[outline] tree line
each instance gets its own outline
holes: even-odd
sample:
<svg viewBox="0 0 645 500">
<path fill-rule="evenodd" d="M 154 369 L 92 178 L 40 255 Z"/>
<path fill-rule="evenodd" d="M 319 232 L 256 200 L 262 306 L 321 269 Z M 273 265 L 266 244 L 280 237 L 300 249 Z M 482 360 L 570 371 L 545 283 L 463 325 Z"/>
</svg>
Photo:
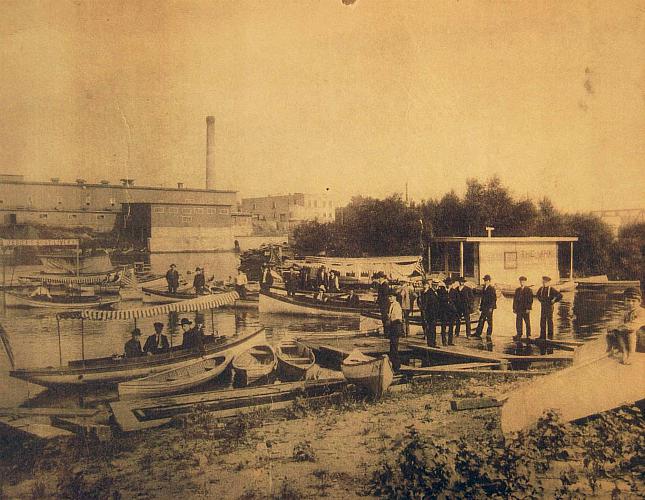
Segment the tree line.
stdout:
<svg viewBox="0 0 645 500">
<path fill-rule="evenodd" d="M 434 236 L 486 236 L 486 226 L 495 227 L 494 236 L 577 236 L 580 240 L 575 244 L 574 267 L 577 275 L 607 274 L 613 279 L 639 279 L 643 282 L 643 256 L 645 252 L 645 223 L 639 223 L 623 227 L 616 238 L 610 227 L 597 216 L 590 213 L 565 213 L 558 210 L 548 197 L 535 202 L 527 198 L 517 199 L 497 176 L 484 182 L 474 179 L 468 180 L 465 194 L 461 197 L 452 191 L 440 198 L 406 204 L 399 194 L 380 199 L 368 197 L 354 197 L 348 205 L 339 211 L 335 221 L 330 223 L 306 222 L 297 227 L 292 235 L 296 252 L 307 255 L 318 254 L 347 257 L 425 254 L 425 249 Z"/>
</svg>

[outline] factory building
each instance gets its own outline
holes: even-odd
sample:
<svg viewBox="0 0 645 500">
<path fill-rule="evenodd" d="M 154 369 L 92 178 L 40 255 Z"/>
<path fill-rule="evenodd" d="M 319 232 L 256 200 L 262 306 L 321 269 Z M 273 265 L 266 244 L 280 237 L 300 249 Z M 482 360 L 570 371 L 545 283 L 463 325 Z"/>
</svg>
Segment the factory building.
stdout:
<svg viewBox="0 0 645 500">
<path fill-rule="evenodd" d="M 336 208 L 333 200 L 325 194 L 318 195 L 314 194 L 294 193 L 293 194 L 248 198 L 243 198 L 241 206 L 243 212 L 251 213 L 257 219 L 271 223 L 278 230 L 290 231 L 298 225 L 305 221 L 317 221 L 323 223 L 334 221 Z"/>
</svg>

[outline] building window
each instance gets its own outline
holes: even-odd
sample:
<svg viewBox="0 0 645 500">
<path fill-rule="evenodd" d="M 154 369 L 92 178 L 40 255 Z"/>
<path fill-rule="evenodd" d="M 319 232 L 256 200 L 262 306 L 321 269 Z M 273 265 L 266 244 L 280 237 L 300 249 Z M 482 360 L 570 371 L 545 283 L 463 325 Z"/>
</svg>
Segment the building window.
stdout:
<svg viewBox="0 0 645 500">
<path fill-rule="evenodd" d="M 188 216 L 182 215 L 181 218 L 182 223 L 191 223 L 192 221 L 192 216 Z"/>
<path fill-rule="evenodd" d="M 192 214 L 192 208 L 182 208 L 182 214 Z"/>
<path fill-rule="evenodd" d="M 194 211 L 195 214 L 204 214 L 204 208 L 195 208 Z"/>
<path fill-rule="evenodd" d="M 258 209 L 257 208 L 257 207 L 256 203 L 253 203 L 252 208 L 254 210 Z"/>
<path fill-rule="evenodd" d="M 167 213 L 172 214 L 178 214 L 178 208 L 176 207 L 168 207 Z"/>
<path fill-rule="evenodd" d="M 207 214 L 211 215 L 216 213 L 216 209 L 211 208 L 207 208 Z"/>
<path fill-rule="evenodd" d="M 275 209 L 276 207 L 276 203 L 274 202 L 272 202 L 272 208 Z"/>
<path fill-rule="evenodd" d="M 154 207 L 153 210 L 154 213 L 164 213 L 164 207 Z"/>
<path fill-rule="evenodd" d="M 109 201 L 110 205 L 113 206 L 115 205 L 115 201 L 114 198 L 110 198 Z"/>
<path fill-rule="evenodd" d="M 46 219 L 48 218 L 48 214 L 46 213 L 40 213 L 39 216 L 40 219 Z"/>
<path fill-rule="evenodd" d="M 220 208 L 219 210 L 219 214 L 221 214 L 225 215 L 229 213 L 229 209 L 227 208 Z"/>
<path fill-rule="evenodd" d="M 68 219 L 73 220 L 77 218 L 77 214 L 68 214 Z"/>
<path fill-rule="evenodd" d="M 101 214 L 97 214 L 96 217 L 97 220 L 103 220 L 105 219 L 105 215 Z"/>
<path fill-rule="evenodd" d="M 0 205 L 4 203 L 4 200 L 0 199 Z"/>
<path fill-rule="evenodd" d="M 85 204 L 86 206 L 90 206 L 91 202 L 91 196 L 89 195 L 87 195 L 85 199 Z"/>
<path fill-rule="evenodd" d="M 517 252 L 504 252 L 504 269 L 517 269 Z"/>
</svg>

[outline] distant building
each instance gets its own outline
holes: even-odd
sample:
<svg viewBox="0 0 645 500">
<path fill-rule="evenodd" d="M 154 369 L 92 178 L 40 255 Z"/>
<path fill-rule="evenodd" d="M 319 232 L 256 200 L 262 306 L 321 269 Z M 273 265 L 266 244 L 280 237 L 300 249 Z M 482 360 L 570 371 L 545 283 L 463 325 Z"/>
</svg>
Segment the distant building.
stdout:
<svg viewBox="0 0 645 500">
<path fill-rule="evenodd" d="M 628 225 L 638 223 L 645 223 L 645 209 L 616 209 L 614 210 L 603 210 L 593 211 L 592 213 L 598 216 L 606 223 L 610 226 L 615 236 L 617 236 L 621 227 Z"/>
<path fill-rule="evenodd" d="M 561 279 L 570 279 L 573 274 L 573 243 L 579 239 L 575 237 L 437 237 L 432 240 L 429 250 L 430 273 L 443 273 L 453 277 L 462 276 L 474 283 L 481 284 L 486 273 L 491 275 L 495 283 L 515 285 L 520 275 L 527 276 L 529 284 L 539 284 L 543 275 L 549 275 L 556 283 Z"/>
<path fill-rule="evenodd" d="M 304 221 L 317 221 L 323 223 L 335 221 L 335 203 L 325 194 L 317 195 L 313 194 L 293 193 L 294 194 L 248 198 L 244 198 L 241 205 L 242 211 L 250 213 L 256 218 L 274 223 L 277 230 L 291 230 Z"/>
<path fill-rule="evenodd" d="M 212 250 L 231 250 L 237 237 L 249 236 L 252 232 L 251 214 L 236 211 L 236 191 L 230 191 L 184 188 L 181 184 L 174 188 L 135 186 L 132 179 L 123 179 L 121 184 L 111 184 L 107 180 L 93 185 L 79 178 L 75 183 L 62 183 L 57 178 L 49 182 L 28 182 L 21 176 L 1 175 L 0 180 L 0 225 L 37 225 L 68 228 L 87 228 L 99 232 L 109 232 L 116 228 L 147 245 L 151 251 Z"/>
</svg>

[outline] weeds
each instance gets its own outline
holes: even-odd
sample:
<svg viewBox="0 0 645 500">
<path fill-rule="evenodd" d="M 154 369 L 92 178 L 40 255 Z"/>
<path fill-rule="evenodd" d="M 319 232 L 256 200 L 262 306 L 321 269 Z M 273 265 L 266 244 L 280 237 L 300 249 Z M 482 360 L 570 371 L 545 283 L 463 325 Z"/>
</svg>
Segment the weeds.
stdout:
<svg viewBox="0 0 645 500">
<path fill-rule="evenodd" d="M 293 459 L 298 462 L 303 462 L 305 461 L 314 462 L 317 460 L 316 455 L 309 441 L 303 441 L 294 445 L 293 454 Z"/>
<path fill-rule="evenodd" d="M 47 493 L 46 485 L 40 481 L 36 481 L 33 485 L 30 492 L 30 496 L 32 500 L 40 500 L 46 497 Z"/>
</svg>

